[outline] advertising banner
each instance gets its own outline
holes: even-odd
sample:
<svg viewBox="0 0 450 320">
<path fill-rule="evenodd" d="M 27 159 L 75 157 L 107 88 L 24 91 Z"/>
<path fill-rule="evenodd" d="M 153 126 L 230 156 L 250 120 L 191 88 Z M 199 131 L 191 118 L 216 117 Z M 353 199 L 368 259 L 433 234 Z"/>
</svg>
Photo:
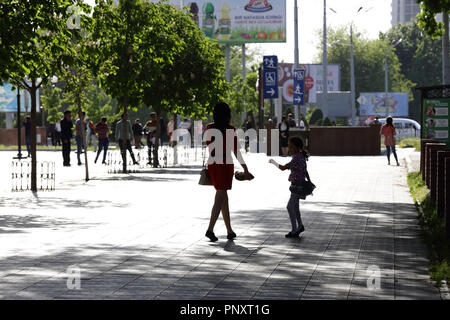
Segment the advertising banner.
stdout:
<svg viewBox="0 0 450 320">
<path fill-rule="evenodd" d="M 304 103 L 317 103 L 317 92 L 323 90 L 322 81 L 323 83 L 323 69 L 322 65 L 314 64 L 306 64 L 300 66 L 305 69 L 304 86 Z M 278 63 L 278 86 L 283 88 L 283 104 L 293 104 L 294 94 L 294 65 L 291 63 Z M 328 91 L 340 91 L 340 65 L 336 64 L 329 64 L 327 68 L 328 72 L 327 78 L 328 84 Z"/>
<path fill-rule="evenodd" d="M 373 92 L 371 93 L 360 93 L 360 97 L 356 100 L 360 103 L 360 116 L 386 116 L 385 96 L 385 92 Z M 389 92 L 387 101 L 388 103 L 389 116 L 406 117 L 409 115 L 408 109 L 408 93 L 395 93 Z"/>
<path fill-rule="evenodd" d="M 203 32 L 205 36 L 224 44 L 262 43 L 275 42 L 286 42 L 286 0 L 197 0 L 193 1 L 185 0 L 170 0 L 169 2 L 178 8 L 185 5 L 193 16 L 194 20 Z M 150 0 L 156 2 L 159 0 Z"/>
<path fill-rule="evenodd" d="M 450 145 L 449 131 L 450 109 L 449 111 L 450 99 L 448 98 L 437 98 L 435 99 L 425 99 L 423 103 L 423 114 L 422 137 L 426 139 L 434 139 L 447 144 L 448 148 Z"/>
<path fill-rule="evenodd" d="M 0 112 L 17 112 L 17 89 L 13 91 L 12 89 L 12 85 L 6 82 L 2 84 L 4 85 L 0 85 Z M 29 93 L 24 90 L 20 90 L 21 100 L 21 112 L 27 112 L 31 111 L 31 97 Z M 37 109 L 39 110 L 40 106 L 39 99 L 39 89 L 37 92 Z"/>
</svg>

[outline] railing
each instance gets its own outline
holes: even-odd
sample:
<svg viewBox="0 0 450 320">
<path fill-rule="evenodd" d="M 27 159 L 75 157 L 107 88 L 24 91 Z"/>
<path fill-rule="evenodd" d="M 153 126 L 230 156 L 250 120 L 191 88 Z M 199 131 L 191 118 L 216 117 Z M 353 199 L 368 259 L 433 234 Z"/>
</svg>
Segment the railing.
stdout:
<svg viewBox="0 0 450 320">
<path fill-rule="evenodd" d="M 31 161 L 25 161 L 13 160 L 11 164 L 11 191 L 14 192 L 28 191 L 31 190 Z M 55 162 L 44 161 L 37 163 L 37 187 L 39 191 L 55 191 Z"/>
<path fill-rule="evenodd" d="M 203 159 L 206 149 L 199 147 L 178 146 L 176 152 L 174 148 L 167 146 L 159 146 L 158 156 L 159 168 L 165 168 L 180 165 L 186 165 L 193 164 Z M 153 167 L 153 164 L 149 164 L 148 148 L 138 149 L 133 151 L 135 158 L 139 164 L 135 166 L 127 150 L 127 171 L 130 173 L 137 173 Z M 121 154 L 119 150 L 115 150 L 113 151 L 108 151 L 107 158 L 108 173 L 119 173 L 123 172 L 123 162 Z"/>
</svg>

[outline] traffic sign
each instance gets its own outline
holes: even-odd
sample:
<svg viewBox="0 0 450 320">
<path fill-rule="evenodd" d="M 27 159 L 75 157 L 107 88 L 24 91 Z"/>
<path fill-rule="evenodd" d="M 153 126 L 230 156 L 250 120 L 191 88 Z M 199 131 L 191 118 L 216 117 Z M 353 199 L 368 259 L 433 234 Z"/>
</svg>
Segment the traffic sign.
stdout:
<svg viewBox="0 0 450 320">
<path fill-rule="evenodd" d="M 263 68 L 264 90 L 264 98 L 269 99 L 278 98 L 278 76 L 277 71 L 278 63 L 277 56 L 263 56 Z"/>
<path fill-rule="evenodd" d="M 305 77 L 305 70 L 303 69 L 294 69 L 294 83 L 293 100 L 293 104 L 296 105 L 304 105 L 304 97 Z"/>
</svg>

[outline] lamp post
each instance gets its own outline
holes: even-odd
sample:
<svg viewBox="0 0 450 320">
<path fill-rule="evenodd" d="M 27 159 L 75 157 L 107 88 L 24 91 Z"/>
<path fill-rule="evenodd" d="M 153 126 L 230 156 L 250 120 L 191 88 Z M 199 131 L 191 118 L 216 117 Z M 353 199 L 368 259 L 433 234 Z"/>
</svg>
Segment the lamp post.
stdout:
<svg viewBox="0 0 450 320">
<path fill-rule="evenodd" d="M 326 17 L 327 9 L 326 0 L 324 0 L 323 24 L 323 81 L 323 89 L 324 101 L 323 116 L 325 119 L 328 115 L 328 109 L 327 102 L 328 104 L 327 73 L 328 73 L 327 68 L 327 30 Z"/>
<path fill-rule="evenodd" d="M 294 69 L 298 69 L 299 67 L 299 53 L 298 32 L 298 5 L 297 0 L 295 0 L 294 3 L 294 38 L 295 42 L 294 53 Z M 300 106 L 296 105 L 294 105 L 294 115 L 297 123 L 300 123 L 300 114 L 299 110 Z"/>
<path fill-rule="evenodd" d="M 20 107 L 21 109 L 20 102 L 20 86 L 18 83 L 17 88 L 17 115 L 18 133 L 18 153 L 17 157 L 14 158 L 20 160 L 24 157 L 22 157 L 21 148 L 21 122 L 20 111 L 21 113 Z"/>
</svg>

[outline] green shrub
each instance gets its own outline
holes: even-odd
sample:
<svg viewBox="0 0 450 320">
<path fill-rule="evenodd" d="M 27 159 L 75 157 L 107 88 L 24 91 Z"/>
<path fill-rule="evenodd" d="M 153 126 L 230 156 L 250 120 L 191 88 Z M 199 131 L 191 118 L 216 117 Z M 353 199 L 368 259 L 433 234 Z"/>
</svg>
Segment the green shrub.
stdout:
<svg viewBox="0 0 450 320">
<path fill-rule="evenodd" d="M 333 125 L 329 118 L 327 117 L 323 120 L 322 125 L 323 126 L 333 126 Z"/>
<path fill-rule="evenodd" d="M 316 125 L 318 124 L 318 120 L 322 120 L 323 118 L 323 114 L 321 110 L 319 109 L 316 109 L 312 114 L 309 123 L 316 124 Z"/>
</svg>

